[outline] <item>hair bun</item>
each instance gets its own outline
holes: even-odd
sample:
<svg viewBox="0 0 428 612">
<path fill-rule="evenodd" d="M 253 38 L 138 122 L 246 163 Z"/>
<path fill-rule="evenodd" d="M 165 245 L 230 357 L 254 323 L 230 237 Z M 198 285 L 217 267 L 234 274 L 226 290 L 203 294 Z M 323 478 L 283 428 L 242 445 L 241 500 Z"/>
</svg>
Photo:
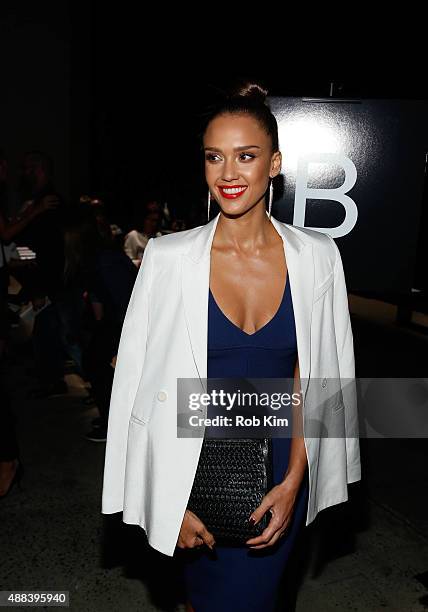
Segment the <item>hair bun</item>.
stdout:
<svg viewBox="0 0 428 612">
<path fill-rule="evenodd" d="M 246 81 L 239 84 L 231 91 L 230 96 L 233 98 L 238 97 L 247 99 L 255 104 L 263 105 L 266 104 L 266 99 L 268 91 L 259 84 L 255 82 L 250 82 Z"/>
</svg>

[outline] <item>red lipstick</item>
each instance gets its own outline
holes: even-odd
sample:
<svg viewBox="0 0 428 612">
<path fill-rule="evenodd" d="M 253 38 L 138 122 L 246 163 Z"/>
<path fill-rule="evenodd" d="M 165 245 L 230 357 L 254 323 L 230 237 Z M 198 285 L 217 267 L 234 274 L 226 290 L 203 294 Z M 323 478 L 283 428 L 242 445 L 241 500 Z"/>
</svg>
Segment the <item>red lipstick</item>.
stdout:
<svg viewBox="0 0 428 612">
<path fill-rule="evenodd" d="M 219 190 L 222 196 L 227 199 L 235 199 L 241 196 L 246 191 L 248 186 L 244 185 L 235 185 L 233 186 L 223 185 L 218 187 Z"/>
</svg>

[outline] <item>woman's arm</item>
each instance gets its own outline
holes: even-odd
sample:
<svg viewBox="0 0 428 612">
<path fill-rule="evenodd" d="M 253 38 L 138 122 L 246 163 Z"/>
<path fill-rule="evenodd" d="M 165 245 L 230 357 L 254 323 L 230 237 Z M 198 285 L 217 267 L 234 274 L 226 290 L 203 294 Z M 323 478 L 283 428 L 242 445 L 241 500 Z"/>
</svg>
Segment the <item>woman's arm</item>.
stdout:
<svg viewBox="0 0 428 612">
<path fill-rule="evenodd" d="M 252 549 L 260 549 L 274 545 L 285 531 L 291 519 L 300 485 L 304 476 L 307 464 L 306 453 L 303 432 L 303 422 L 300 392 L 301 387 L 299 363 L 297 359 L 294 372 L 293 393 L 293 399 L 297 393 L 300 398 L 297 407 L 292 402 L 292 413 L 293 417 L 292 430 L 292 436 L 288 469 L 282 482 L 275 486 L 266 494 L 258 508 L 251 515 L 255 520 L 254 524 L 258 522 L 268 510 L 272 513 L 272 517 L 267 527 L 261 535 L 247 540 L 246 544 Z"/>
<path fill-rule="evenodd" d="M 133 232 L 131 230 L 126 236 L 124 240 L 124 242 L 123 249 L 126 255 L 132 260 L 136 258 L 136 244 Z"/>
<path fill-rule="evenodd" d="M 53 196 L 45 196 L 38 204 L 28 207 L 20 219 L 8 222 L 0 213 L 0 238 L 4 243 L 8 243 L 17 235 L 26 228 L 28 224 L 32 222 L 34 218 L 46 211 L 57 207 L 59 202 L 58 197 L 51 195 Z"/>
<path fill-rule="evenodd" d="M 11 222 L 7 222 L 0 213 L 0 238 L 4 243 L 8 243 L 18 234 L 32 221 L 35 216 L 34 209 L 30 209 L 22 218 L 16 221 Z"/>
</svg>

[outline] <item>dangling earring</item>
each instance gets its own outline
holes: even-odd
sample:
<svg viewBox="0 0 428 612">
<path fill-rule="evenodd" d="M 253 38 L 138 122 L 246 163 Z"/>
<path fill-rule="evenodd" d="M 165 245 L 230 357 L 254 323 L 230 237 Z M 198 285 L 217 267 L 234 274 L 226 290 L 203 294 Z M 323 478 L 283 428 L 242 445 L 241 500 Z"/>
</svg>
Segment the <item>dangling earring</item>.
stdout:
<svg viewBox="0 0 428 612">
<path fill-rule="evenodd" d="M 211 194 L 209 189 L 208 191 L 208 197 L 207 214 L 207 221 L 209 221 L 210 212 Z"/>
<path fill-rule="evenodd" d="M 268 212 L 269 216 L 269 220 L 271 217 L 271 211 L 273 199 L 273 179 L 271 178 L 269 190 L 269 208 Z"/>
</svg>

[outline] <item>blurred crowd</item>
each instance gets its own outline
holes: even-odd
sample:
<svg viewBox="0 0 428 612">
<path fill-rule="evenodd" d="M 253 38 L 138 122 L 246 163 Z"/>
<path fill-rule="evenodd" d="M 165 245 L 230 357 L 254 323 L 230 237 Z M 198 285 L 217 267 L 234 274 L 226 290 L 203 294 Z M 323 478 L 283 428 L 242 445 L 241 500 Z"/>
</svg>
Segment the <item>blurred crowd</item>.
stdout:
<svg viewBox="0 0 428 612">
<path fill-rule="evenodd" d="M 55 186 L 52 160 L 42 151 L 31 151 L 23 154 L 16 185 L 11 184 L 7 158 L 0 150 L 0 497 L 5 496 L 22 475 L 19 443 L 16 434 L 5 377 L 7 373 L 7 356 L 14 330 L 25 322 L 37 381 L 30 393 L 32 398 L 41 399 L 68 393 L 65 373 L 72 370 L 82 378 L 87 389 L 86 403 L 95 405 L 99 412 L 86 436 L 92 442 L 106 441 L 109 404 L 115 361 L 121 329 L 128 303 L 147 243 L 150 238 L 186 229 L 186 221 L 173 217 L 166 203 L 152 198 L 141 205 L 131 227 L 121 228 L 110 217 L 102 198 L 83 194 L 77 202 L 70 202 L 59 193 Z M 17 205 L 11 214 L 10 198 L 12 191 Z"/>
</svg>

